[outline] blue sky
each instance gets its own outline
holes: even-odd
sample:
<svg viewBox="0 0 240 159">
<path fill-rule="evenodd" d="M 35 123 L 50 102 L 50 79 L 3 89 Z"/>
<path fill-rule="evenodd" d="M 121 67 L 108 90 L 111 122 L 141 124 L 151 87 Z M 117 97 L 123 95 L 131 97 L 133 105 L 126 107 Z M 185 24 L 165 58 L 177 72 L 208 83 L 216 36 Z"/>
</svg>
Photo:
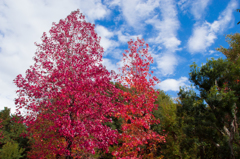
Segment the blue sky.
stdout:
<svg viewBox="0 0 240 159">
<path fill-rule="evenodd" d="M 15 112 L 14 98 L 16 98 L 16 92 L 17 88 L 13 83 L 13 79 L 19 74 L 25 75 L 25 72 L 33 62 L 32 58 L 36 50 L 35 42 L 39 43 L 43 32 L 48 32 L 52 26 L 52 22 L 59 22 L 60 19 L 64 19 L 73 11 L 79 9 L 86 17 L 87 21 L 95 24 L 95 30 L 101 38 L 101 43 L 105 51 L 103 59 L 103 64 L 110 70 L 115 70 L 116 72 L 124 51 L 128 47 L 127 43 L 130 39 L 143 38 L 151 46 L 149 50 L 154 58 L 154 63 L 151 67 L 161 82 L 158 87 L 173 97 L 177 97 L 179 86 L 188 86 L 192 84 L 188 81 L 189 76 L 190 66 L 194 61 L 199 65 L 206 63 L 206 59 L 225 57 L 214 49 L 220 46 L 228 47 L 224 35 L 239 32 L 240 26 L 236 24 L 240 19 L 240 13 L 236 12 L 240 5 L 237 0 L 101 0 L 40 0 L 36 1 L 26 0 L 19 1 L 15 0 L 0 0 L 0 111 L 6 106 L 11 108 L 11 113 Z"/>
</svg>

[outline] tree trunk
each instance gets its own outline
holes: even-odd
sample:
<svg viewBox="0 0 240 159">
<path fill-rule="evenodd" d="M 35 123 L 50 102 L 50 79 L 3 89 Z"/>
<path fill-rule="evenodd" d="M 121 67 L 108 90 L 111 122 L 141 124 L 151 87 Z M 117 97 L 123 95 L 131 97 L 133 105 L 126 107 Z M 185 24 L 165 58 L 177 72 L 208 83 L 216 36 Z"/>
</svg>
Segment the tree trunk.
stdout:
<svg viewBox="0 0 240 159">
<path fill-rule="evenodd" d="M 235 133 L 234 128 L 235 128 L 233 124 L 233 121 L 230 128 L 230 130 L 229 143 L 228 141 L 231 152 L 231 154 L 230 159 L 235 159 L 233 148 L 233 142 Z"/>
<path fill-rule="evenodd" d="M 204 146 L 201 145 L 200 148 L 200 158 L 203 159 L 204 159 Z M 202 143 L 202 138 L 200 136 L 200 143 Z"/>
<path fill-rule="evenodd" d="M 73 138 L 71 137 L 66 137 L 66 139 L 68 146 L 67 144 L 67 149 L 69 152 L 70 153 L 66 155 L 66 159 L 73 159 L 71 152 L 71 145 L 72 147 Z M 72 126 L 73 120 L 72 111 L 71 113 L 70 111 L 69 117 L 70 116 L 71 124 Z M 71 102 L 70 107 L 72 107 L 74 102 L 74 100 L 72 100 L 72 104 Z"/>
<path fill-rule="evenodd" d="M 66 154 L 66 159 L 73 159 L 72 155 L 71 154 L 71 150 L 72 140 L 73 139 L 69 138 L 67 140 L 68 145 L 67 146 L 67 150 L 70 152 L 67 156 Z"/>
<path fill-rule="evenodd" d="M 229 138 L 229 142 L 228 142 L 231 152 L 231 154 L 230 159 L 235 159 L 233 148 L 234 137 L 237 132 L 238 135 L 238 127 L 236 114 L 237 112 L 236 102 L 235 104 L 234 115 L 230 125 Z"/>
</svg>

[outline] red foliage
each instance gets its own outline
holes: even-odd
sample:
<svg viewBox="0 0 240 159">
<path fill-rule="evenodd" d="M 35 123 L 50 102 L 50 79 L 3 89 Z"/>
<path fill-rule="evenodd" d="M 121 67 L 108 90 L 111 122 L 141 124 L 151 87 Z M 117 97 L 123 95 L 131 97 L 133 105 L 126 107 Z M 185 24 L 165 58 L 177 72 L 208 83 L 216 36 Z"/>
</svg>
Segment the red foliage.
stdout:
<svg viewBox="0 0 240 159">
<path fill-rule="evenodd" d="M 44 128 L 45 132 L 57 132 L 57 135 L 65 140 L 67 144 L 61 144 L 64 142 L 59 142 L 60 146 L 56 148 L 55 142 L 47 142 L 48 146 L 39 144 L 40 148 L 47 148 L 53 152 L 67 156 L 79 156 L 75 150 L 73 153 L 73 148 L 76 147 L 88 152 L 94 153 L 94 148 L 104 149 L 107 150 L 110 145 L 117 142 L 117 132 L 102 124 L 110 120 L 104 117 L 114 113 L 118 105 L 112 102 L 116 98 L 118 93 L 114 85 L 110 84 L 111 74 L 100 63 L 102 59 L 103 52 L 103 48 L 99 45 L 100 39 L 94 31 L 94 25 L 86 22 L 83 15 L 78 10 L 70 14 L 65 20 L 61 20 L 58 24 L 53 23 L 50 33 L 50 37 L 43 33 L 41 44 L 35 44 L 38 48 L 34 58 L 35 64 L 26 71 L 26 77 L 22 77 L 22 75 L 18 75 L 14 81 L 18 88 L 17 92 L 18 97 L 15 101 L 17 108 L 17 113 L 21 114 L 20 109 L 26 110 L 26 114 L 23 120 L 26 125 L 31 127 L 28 132 L 30 134 L 38 129 L 38 122 L 37 118 L 41 113 L 41 119 L 52 121 L 50 125 Z M 53 133 L 44 133 L 44 131 L 40 131 L 42 139 L 52 139 Z M 111 97 L 107 94 L 106 89 L 113 93 Z"/>
<path fill-rule="evenodd" d="M 153 117 L 152 111 L 158 107 L 154 102 L 155 102 L 157 98 L 155 88 L 154 90 L 155 82 L 159 84 L 159 80 L 155 76 L 151 77 L 149 70 L 150 64 L 153 63 L 153 59 L 148 51 L 148 43 L 144 48 L 145 44 L 144 40 L 137 39 L 134 43 L 131 39 L 128 43 L 130 51 L 126 51 L 126 54 L 123 54 L 123 61 L 124 65 L 121 70 L 123 74 L 120 79 L 119 82 L 128 87 L 133 91 L 129 93 L 122 92 L 122 96 L 124 96 L 127 104 L 121 109 L 117 115 L 118 117 L 122 117 L 124 120 L 122 127 L 123 132 L 120 137 L 120 141 L 122 141 L 122 146 L 116 151 L 112 154 L 117 157 L 129 157 L 140 158 L 144 157 L 151 158 L 153 157 L 153 153 L 156 148 L 157 143 L 165 141 L 165 137 L 158 134 L 150 129 L 150 125 L 155 124 L 160 122 Z M 146 156 L 146 151 L 149 151 L 148 156 Z"/>
</svg>

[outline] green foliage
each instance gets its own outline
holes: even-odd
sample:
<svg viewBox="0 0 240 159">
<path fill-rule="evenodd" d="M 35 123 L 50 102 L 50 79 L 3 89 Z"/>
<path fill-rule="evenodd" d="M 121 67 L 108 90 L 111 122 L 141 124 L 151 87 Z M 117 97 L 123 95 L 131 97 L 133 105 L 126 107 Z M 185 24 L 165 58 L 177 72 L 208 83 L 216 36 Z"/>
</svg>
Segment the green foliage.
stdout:
<svg viewBox="0 0 240 159">
<path fill-rule="evenodd" d="M 3 159 L 19 159 L 24 156 L 20 155 L 24 152 L 24 149 L 23 148 L 19 148 L 19 147 L 18 143 L 12 142 L 8 142 L 4 145 L 3 145 L 2 149 L 0 151 L 0 158 Z"/>
<path fill-rule="evenodd" d="M 117 132 L 122 132 L 121 127 L 123 119 L 114 117 L 108 117 L 112 119 L 112 123 L 110 122 L 105 123 L 105 125 L 109 126 L 110 127 L 115 130 L 116 129 L 119 131 Z"/>
<path fill-rule="evenodd" d="M 193 157 L 194 159 L 195 151 L 192 154 L 191 151 L 197 149 L 192 144 L 190 149 L 186 149 L 184 148 L 189 147 L 190 142 L 186 142 L 186 134 L 184 134 L 183 130 L 184 124 L 183 122 L 179 122 L 179 117 L 177 116 L 177 112 L 178 104 L 174 103 L 173 99 L 163 91 L 162 90 L 158 90 L 159 92 L 156 104 L 158 104 L 158 110 L 154 111 L 153 115 L 157 118 L 160 119 L 160 124 L 154 125 L 152 125 L 152 129 L 161 134 L 164 132 L 164 134 L 167 134 L 166 141 L 165 143 L 159 145 L 158 149 L 162 154 L 165 158 L 189 158 Z"/>
<path fill-rule="evenodd" d="M 216 49 L 226 55 L 227 59 L 214 59 L 208 60 L 206 64 L 199 67 L 194 63 L 191 65 L 190 80 L 200 92 L 199 96 L 191 89 L 181 89 L 178 94 L 180 99 L 177 113 L 180 122 L 184 123 L 183 130 L 186 135 L 185 143 L 196 146 L 196 158 L 228 158 L 232 159 L 240 157 L 239 151 L 240 153 L 239 121 L 240 113 L 238 110 L 240 100 L 240 84 L 239 80 L 240 70 L 240 61 L 239 57 L 240 47 L 240 34 L 237 33 L 233 35 L 227 35 L 226 38 L 229 45 L 228 49 L 221 47 Z M 184 148 L 190 152 L 189 148 L 183 145 Z"/>
<path fill-rule="evenodd" d="M 113 116 L 111 116 L 107 117 L 112 119 L 112 123 L 110 122 L 105 123 L 105 125 L 106 125 L 112 128 L 113 129 L 117 129 L 119 133 L 120 131 L 120 133 L 122 132 L 121 127 L 123 120 L 122 118 L 117 118 Z M 119 83 L 115 83 L 115 84 L 111 82 L 117 89 L 120 89 L 126 92 L 130 90 L 129 89 L 123 86 Z M 119 100 L 123 102 L 125 101 L 122 101 L 124 98 L 119 95 L 118 101 Z M 111 94 L 111 92 L 108 93 Z"/>
<path fill-rule="evenodd" d="M 117 147 L 117 146 L 121 145 L 121 141 L 118 145 L 113 145 L 109 147 L 109 152 L 106 152 L 102 150 L 96 150 L 96 155 L 95 153 L 94 158 L 105 159 L 112 159 L 113 157 L 113 155 L 111 154 Z M 106 125 L 112 128 L 113 129 L 117 129 L 119 133 L 122 133 L 121 127 L 123 120 L 122 118 L 118 118 L 113 116 L 109 116 L 107 117 L 112 119 L 112 122 L 107 122 L 103 125 Z M 114 86 L 118 89 L 120 89 L 126 92 L 130 90 L 129 89 L 121 85 L 121 84 L 117 82 L 115 83 L 111 82 L 111 84 L 116 85 Z M 122 100 L 125 99 L 119 95 L 119 96 L 118 100 L 124 102 L 126 102 Z M 113 93 L 111 92 L 107 92 L 111 95 Z M 115 102 L 114 100 L 113 102 Z"/>
<path fill-rule="evenodd" d="M 28 139 L 22 135 L 24 134 L 22 133 L 26 132 L 26 126 L 21 123 L 20 121 L 20 117 L 18 117 L 15 115 L 10 115 L 10 109 L 6 107 L 0 113 L 0 120 L 2 120 L 2 123 L 1 121 L 0 126 L 2 126 L 0 133 L 2 133 L 3 138 L 0 138 L 0 149 L 9 149 L 9 151 L 15 152 L 14 153 L 18 151 L 15 149 L 17 143 L 17 147 L 21 147 L 20 148 L 19 152 L 23 153 L 22 158 L 26 158 L 26 154 L 29 149 Z M 9 143 L 8 144 L 8 145 L 5 144 Z"/>
<path fill-rule="evenodd" d="M 240 49 L 240 34 L 238 33 L 234 33 L 236 34 L 230 34 L 226 35 L 226 41 L 228 42 L 229 46 L 229 48 L 224 48 L 223 46 L 219 46 L 221 47 L 216 49 L 216 50 L 222 52 L 228 59 L 230 61 L 234 62 L 238 60 L 239 59 L 240 51 L 239 53 Z"/>
<path fill-rule="evenodd" d="M 217 119 L 212 112 L 209 106 L 206 105 L 203 99 L 198 96 L 192 89 L 183 89 L 181 88 L 179 93 L 178 93 L 180 100 L 178 105 L 177 114 L 179 118 L 179 121 L 182 125 L 182 130 L 186 135 L 184 139 L 181 143 L 181 151 L 185 151 L 187 155 L 196 158 L 211 158 L 215 156 L 215 158 L 225 158 L 229 156 L 228 147 L 225 146 L 226 142 L 226 138 L 222 137 L 221 133 L 216 129 L 216 125 Z M 221 148 L 223 148 L 223 152 Z"/>
<path fill-rule="evenodd" d="M 226 55 L 227 59 L 214 59 L 208 60 L 206 64 L 199 67 L 194 62 L 191 66 L 190 79 L 194 84 L 195 88 L 199 90 L 200 94 L 198 95 L 194 92 L 193 88 L 181 88 L 178 94 L 179 98 L 177 109 L 177 117 L 179 121 L 179 125 L 186 137 L 181 141 L 180 148 L 180 152 L 184 152 L 182 158 L 216 158 L 223 159 L 228 158 L 232 159 L 240 157 L 240 153 L 239 121 L 240 113 L 238 110 L 240 100 L 240 61 L 239 57 L 240 47 L 240 34 L 237 33 L 233 35 L 227 35 L 226 38 L 230 48 L 225 48 L 221 47 L 216 49 Z"/>
<path fill-rule="evenodd" d="M 154 111 L 153 114 L 157 119 L 160 119 L 160 124 L 154 125 L 152 125 L 152 129 L 158 133 L 163 135 L 166 134 L 167 134 L 166 141 L 167 142 L 163 144 L 159 144 L 159 150 L 163 151 L 162 152 L 162 155 L 169 158 L 173 158 L 179 155 L 179 151 L 178 153 L 179 148 L 178 139 L 179 139 L 178 136 L 179 129 L 175 129 L 177 128 L 176 117 L 176 105 L 173 101 L 170 96 L 166 95 L 164 91 L 158 90 L 159 92 L 157 100 L 155 103 L 158 104 L 158 110 Z"/>
</svg>

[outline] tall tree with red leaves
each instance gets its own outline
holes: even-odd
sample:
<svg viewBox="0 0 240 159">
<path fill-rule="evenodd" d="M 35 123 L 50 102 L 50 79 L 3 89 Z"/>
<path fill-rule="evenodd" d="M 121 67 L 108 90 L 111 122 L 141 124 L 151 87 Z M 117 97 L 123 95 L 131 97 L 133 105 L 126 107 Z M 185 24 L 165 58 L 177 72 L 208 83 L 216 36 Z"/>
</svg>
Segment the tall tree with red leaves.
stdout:
<svg viewBox="0 0 240 159">
<path fill-rule="evenodd" d="M 46 33 L 43 33 L 41 44 L 35 44 L 38 48 L 34 58 L 35 63 L 26 72 L 26 76 L 18 75 L 14 81 L 18 88 L 17 92 L 18 96 L 15 101 L 17 108 L 17 113 L 21 114 L 20 109 L 27 110 L 23 120 L 26 125 L 30 127 L 37 122 L 36 118 L 40 113 L 42 119 L 51 121 L 51 125 L 44 129 L 50 132 L 56 131 L 60 137 L 65 139 L 66 144 L 61 144 L 57 147 L 52 142 L 48 142 L 48 148 L 57 154 L 64 156 L 68 159 L 79 156 L 78 152 L 72 150 L 73 147 L 77 147 L 84 151 L 94 153 L 94 148 L 108 150 L 109 145 L 117 142 L 117 131 L 105 126 L 103 123 L 111 121 L 105 116 L 112 115 L 117 108 L 118 104 L 113 103 L 118 94 L 118 90 L 110 82 L 112 76 L 101 63 L 103 53 L 103 49 L 100 45 L 100 39 L 94 31 L 94 25 L 86 22 L 84 17 L 79 10 L 72 12 L 66 19 L 60 20 L 59 24 L 53 23 L 49 38 Z M 51 133 L 40 133 L 42 139 L 51 139 Z M 111 97 L 106 90 L 112 92 Z M 29 134 L 34 130 L 29 128 Z"/>
</svg>

